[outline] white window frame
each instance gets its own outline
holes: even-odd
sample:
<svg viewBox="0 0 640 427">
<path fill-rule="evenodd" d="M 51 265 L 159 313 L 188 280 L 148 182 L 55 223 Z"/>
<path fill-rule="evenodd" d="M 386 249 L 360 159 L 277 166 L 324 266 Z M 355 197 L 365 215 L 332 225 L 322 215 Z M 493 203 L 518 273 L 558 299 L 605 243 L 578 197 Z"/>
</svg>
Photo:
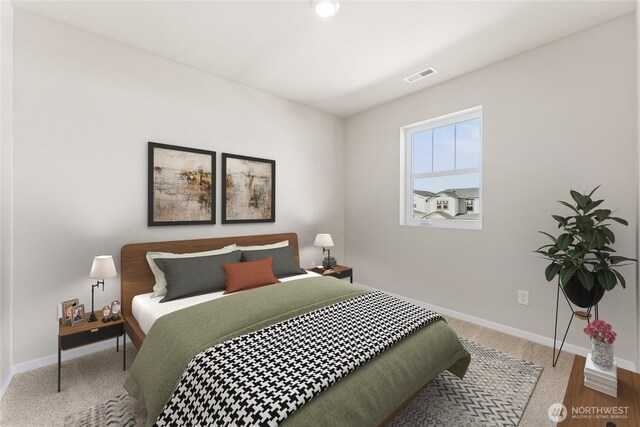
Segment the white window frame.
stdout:
<svg viewBox="0 0 640 427">
<path fill-rule="evenodd" d="M 483 131 L 482 106 L 477 106 L 469 109 L 408 125 L 400 127 L 400 225 L 445 228 L 470 229 L 482 229 L 482 219 L 485 208 L 482 193 L 482 138 Z M 413 175 L 412 146 L 412 134 L 470 120 L 480 118 L 480 166 L 476 168 L 460 169 L 438 172 L 432 172 Z M 480 178 L 479 189 L 479 199 L 481 207 L 477 220 L 424 219 L 420 220 L 413 219 L 413 178 L 460 175 L 469 173 L 479 173 Z"/>
</svg>

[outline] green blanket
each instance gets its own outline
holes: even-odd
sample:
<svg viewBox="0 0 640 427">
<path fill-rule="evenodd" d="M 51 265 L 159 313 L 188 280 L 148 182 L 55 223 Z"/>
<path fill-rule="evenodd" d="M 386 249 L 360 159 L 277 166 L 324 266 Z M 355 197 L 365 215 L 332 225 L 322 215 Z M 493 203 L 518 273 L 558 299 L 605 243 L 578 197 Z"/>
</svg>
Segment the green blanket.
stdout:
<svg viewBox="0 0 640 427">
<path fill-rule="evenodd" d="M 369 289 L 356 285 L 351 285 L 331 277 L 315 277 L 260 288 L 227 296 L 166 315 L 157 320 L 149 332 L 134 362 L 125 384 L 129 393 L 144 403 L 148 414 L 147 425 L 152 425 L 168 400 L 184 369 L 192 358 L 201 351 L 227 339 L 251 332 L 289 318 L 366 293 Z M 418 331 L 347 376 L 313 399 L 286 420 L 285 425 L 333 425 L 366 426 L 380 423 L 388 415 L 422 386 L 443 371 L 448 370 L 462 378 L 471 358 L 459 341 L 454 331 L 440 320 Z"/>
</svg>

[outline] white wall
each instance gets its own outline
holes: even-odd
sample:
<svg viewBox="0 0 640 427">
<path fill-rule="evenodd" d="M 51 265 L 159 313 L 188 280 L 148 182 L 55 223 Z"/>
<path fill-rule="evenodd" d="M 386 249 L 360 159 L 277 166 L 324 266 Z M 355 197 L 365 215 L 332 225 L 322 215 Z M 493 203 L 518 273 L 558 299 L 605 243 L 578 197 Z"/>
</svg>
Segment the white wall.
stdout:
<svg viewBox="0 0 640 427">
<path fill-rule="evenodd" d="M 589 190 L 601 183 L 598 196 L 630 222 L 630 227 L 613 227 L 619 238 L 615 246 L 621 254 L 636 257 L 638 182 L 636 125 L 636 61 L 634 15 L 630 15 L 591 29 L 346 119 L 345 133 L 345 157 L 353 167 L 346 169 L 346 262 L 354 267 L 358 281 L 418 300 L 541 336 L 553 337 L 556 287 L 543 279 L 546 263 L 531 252 L 546 241 L 536 230 L 554 230 L 551 214 L 565 211 L 556 201 L 568 199 L 570 189 Z M 477 106 L 483 105 L 483 230 L 432 229 L 398 225 L 399 185 L 399 128 L 406 125 Z M 612 323 L 617 331 L 616 354 L 633 365 L 637 348 L 635 267 L 631 266 L 624 269 L 628 289 L 617 288 L 606 295 L 600 307 L 600 317 Z M 582 348 L 590 346 L 580 324 L 573 326 L 567 341 Z M 517 289 L 529 290 L 530 306 L 517 305 Z M 561 320 L 565 325 L 570 313 L 565 302 L 561 307 Z"/>
<path fill-rule="evenodd" d="M 587 189 L 601 183 L 600 195 L 632 223 L 628 229 L 617 228 L 620 253 L 636 255 L 638 192 L 634 115 L 637 110 L 631 84 L 635 85 L 636 67 L 632 17 L 623 18 L 350 118 L 347 122 L 347 149 L 342 157 L 343 122 L 335 117 L 18 10 L 15 19 L 14 136 L 15 162 L 2 151 L 1 265 L 0 380 L 4 378 L 10 357 L 18 364 L 55 353 L 56 305 L 61 300 L 77 297 L 90 306 L 89 267 L 94 254 L 113 253 L 119 263 L 119 247 L 129 242 L 290 231 L 299 231 L 303 265 L 316 265 L 323 255 L 311 245 L 316 232 L 332 232 L 337 257 L 355 266 L 358 281 L 475 316 L 546 336 L 552 335 L 555 289 L 542 278 L 543 263 L 530 252 L 544 241 L 534 231 L 554 227 L 549 215 L 560 210 L 555 200 L 566 199 L 569 188 Z M 148 140 L 276 159 L 278 180 L 277 222 L 273 224 L 147 228 L 146 223 L 146 144 Z M 398 226 L 398 127 L 476 105 L 484 105 L 484 230 L 428 230 Z M 640 342 L 633 320 L 636 298 L 634 273 L 631 267 L 625 272 L 630 288 L 609 293 L 601 306 L 601 317 L 613 322 L 620 333 L 616 353 L 631 361 Z M 14 179 L 15 244 L 12 282 L 5 254 L 11 186 L 7 187 L 7 176 Z M 13 290 L 15 348 L 8 354 L 6 294 Z M 105 292 L 96 292 L 97 308 L 120 296 L 118 278 L 107 281 Z M 530 307 L 515 304 L 517 288 L 530 290 Z M 530 207 L 513 215 L 505 206 L 512 198 Z M 574 325 L 569 341 L 586 347 L 585 338 Z M 439 250 L 429 249 L 429 242 L 439 242 Z M 3 122 L 7 99 L 2 91 Z M 2 60 L 8 56 L 3 43 Z M 343 199 L 343 181 L 348 191 Z"/>
<path fill-rule="evenodd" d="M 40 17 L 16 9 L 14 44 L 14 199 L 14 364 L 49 355 L 56 351 L 56 307 L 60 301 L 76 297 L 89 308 L 91 280 L 88 276 L 94 254 L 114 254 L 118 266 L 120 249 L 125 243 L 292 231 L 298 232 L 304 266 L 316 265 L 322 257 L 321 250 L 312 246 L 316 232 L 330 232 L 335 238 L 337 258 L 343 255 L 343 120 L 330 115 Z M 221 152 L 276 159 L 277 181 L 276 222 L 272 224 L 221 225 L 218 211 L 216 226 L 147 227 L 147 141 L 217 150 L 219 169 Z M 96 290 L 96 304 L 99 308 L 120 296 L 119 278 L 106 280 L 105 291 Z M 218 210 L 220 205 L 220 187 L 218 183 Z"/>
<path fill-rule="evenodd" d="M 12 334 L 11 327 L 11 278 L 12 234 L 11 226 L 12 172 L 12 99 L 13 12 L 13 5 L 9 2 L 0 2 L 0 397 L 2 396 L 10 378 Z"/>
</svg>

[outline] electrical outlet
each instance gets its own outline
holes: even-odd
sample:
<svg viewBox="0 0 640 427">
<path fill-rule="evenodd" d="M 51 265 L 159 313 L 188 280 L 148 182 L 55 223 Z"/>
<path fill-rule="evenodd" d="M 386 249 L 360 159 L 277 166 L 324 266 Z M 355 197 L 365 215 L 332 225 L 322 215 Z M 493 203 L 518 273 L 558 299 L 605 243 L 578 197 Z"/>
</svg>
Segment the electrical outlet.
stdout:
<svg viewBox="0 0 640 427">
<path fill-rule="evenodd" d="M 518 304 L 527 305 L 528 307 L 529 303 L 529 292 L 524 290 L 518 290 Z"/>
</svg>

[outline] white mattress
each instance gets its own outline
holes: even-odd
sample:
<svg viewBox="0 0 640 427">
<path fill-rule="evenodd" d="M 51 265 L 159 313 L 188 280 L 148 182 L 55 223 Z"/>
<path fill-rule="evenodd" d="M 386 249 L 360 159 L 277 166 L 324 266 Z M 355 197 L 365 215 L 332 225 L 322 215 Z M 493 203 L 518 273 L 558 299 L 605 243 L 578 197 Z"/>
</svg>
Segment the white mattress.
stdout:
<svg viewBox="0 0 640 427">
<path fill-rule="evenodd" d="M 138 295 L 133 298 L 132 303 L 132 313 L 145 335 L 147 334 L 156 320 L 162 316 L 178 310 L 202 303 L 208 301 L 224 297 L 223 291 L 212 293 L 160 303 L 161 297 L 152 298 L 153 292 Z M 306 272 L 308 273 L 280 279 L 281 282 L 285 282 L 319 275 L 313 272 Z"/>
</svg>

